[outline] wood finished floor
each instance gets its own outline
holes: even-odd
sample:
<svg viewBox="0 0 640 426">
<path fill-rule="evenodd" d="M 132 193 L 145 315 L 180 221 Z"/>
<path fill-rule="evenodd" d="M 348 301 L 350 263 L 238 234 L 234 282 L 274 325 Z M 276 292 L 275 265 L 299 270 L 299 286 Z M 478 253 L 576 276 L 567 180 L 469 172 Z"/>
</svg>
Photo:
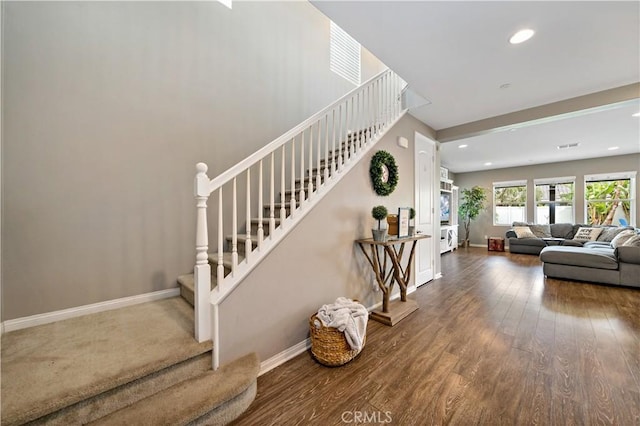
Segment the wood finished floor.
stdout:
<svg viewBox="0 0 640 426">
<path fill-rule="evenodd" d="M 478 248 L 469 248 L 442 256 L 443 277 L 419 288 L 412 296 L 421 308 L 393 328 L 369 320 L 366 346 L 360 356 L 345 366 L 330 369 L 313 361 L 309 351 L 258 378 L 258 394 L 252 406 L 234 425 L 305 425 L 384 424 L 407 425 L 597 425 L 640 425 L 640 290 L 549 279 L 544 279 L 538 256 L 491 252 Z"/>
</svg>

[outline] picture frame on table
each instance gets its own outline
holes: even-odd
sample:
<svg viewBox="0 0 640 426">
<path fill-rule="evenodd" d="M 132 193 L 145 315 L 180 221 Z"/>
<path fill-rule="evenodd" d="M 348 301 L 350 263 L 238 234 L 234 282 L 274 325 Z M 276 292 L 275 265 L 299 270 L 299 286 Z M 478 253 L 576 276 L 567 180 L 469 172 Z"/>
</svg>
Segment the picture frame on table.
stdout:
<svg viewBox="0 0 640 426">
<path fill-rule="evenodd" d="M 398 208 L 398 238 L 408 237 L 409 235 L 410 208 Z"/>
</svg>

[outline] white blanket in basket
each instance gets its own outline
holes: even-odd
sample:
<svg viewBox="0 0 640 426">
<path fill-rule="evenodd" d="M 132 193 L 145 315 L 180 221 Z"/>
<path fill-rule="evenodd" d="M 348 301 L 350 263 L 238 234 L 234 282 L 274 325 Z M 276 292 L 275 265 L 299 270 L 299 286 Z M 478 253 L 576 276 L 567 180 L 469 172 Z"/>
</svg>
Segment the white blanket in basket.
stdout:
<svg viewBox="0 0 640 426">
<path fill-rule="evenodd" d="M 344 333 L 346 339 L 352 350 L 361 351 L 366 333 L 368 317 L 368 311 L 363 305 L 350 299 L 344 297 L 340 297 L 332 304 L 324 304 L 318 311 L 315 325 L 319 328 L 318 318 L 325 327 L 333 327 Z"/>
</svg>

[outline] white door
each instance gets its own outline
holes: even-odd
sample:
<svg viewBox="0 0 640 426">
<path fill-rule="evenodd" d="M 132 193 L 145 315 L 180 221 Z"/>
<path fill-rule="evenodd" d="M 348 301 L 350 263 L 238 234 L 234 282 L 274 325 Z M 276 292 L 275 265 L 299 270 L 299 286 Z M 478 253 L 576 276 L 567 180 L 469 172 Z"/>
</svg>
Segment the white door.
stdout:
<svg viewBox="0 0 640 426">
<path fill-rule="evenodd" d="M 434 241 L 439 242 L 439 235 L 435 235 L 436 230 L 434 220 L 435 215 L 434 204 L 435 149 L 435 142 L 416 131 L 415 136 L 415 201 L 416 209 L 415 226 L 417 232 L 431 236 L 431 238 L 419 240 L 416 247 L 415 260 L 415 280 L 416 286 L 422 285 L 434 278 L 435 258 Z"/>
</svg>

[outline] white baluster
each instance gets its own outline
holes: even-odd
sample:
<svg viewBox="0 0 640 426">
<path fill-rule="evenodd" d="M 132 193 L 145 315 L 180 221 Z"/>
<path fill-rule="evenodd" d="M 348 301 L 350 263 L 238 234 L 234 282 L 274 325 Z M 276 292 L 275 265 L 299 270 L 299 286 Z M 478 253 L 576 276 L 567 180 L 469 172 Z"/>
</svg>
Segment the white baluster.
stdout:
<svg viewBox="0 0 640 426">
<path fill-rule="evenodd" d="M 235 274 L 236 268 L 238 263 L 237 242 L 237 179 L 235 176 L 232 181 L 233 182 L 232 187 L 232 251 L 231 249 L 232 257 L 232 274 Z"/>
<path fill-rule="evenodd" d="M 379 133 L 380 128 L 381 116 L 381 87 L 382 77 L 376 81 L 376 85 L 374 95 L 374 106 L 375 116 L 374 115 L 375 122 L 374 120 L 375 136 Z"/>
<path fill-rule="evenodd" d="M 344 160 L 343 156 L 342 133 L 343 123 L 344 121 L 342 116 L 343 106 L 341 103 L 339 106 L 339 112 L 338 117 L 339 115 L 338 136 L 338 171 L 342 171 Z"/>
<path fill-rule="evenodd" d="M 364 129 L 364 134 L 362 138 L 362 145 L 369 143 L 369 139 L 371 136 L 371 124 L 370 120 L 371 108 L 371 91 L 370 93 L 371 86 L 367 86 L 363 95 L 362 106 L 362 122 Z"/>
<path fill-rule="evenodd" d="M 221 186 L 218 191 L 218 229 L 217 233 L 218 237 L 217 264 L 217 285 L 222 287 L 224 278 L 224 236 L 223 213 L 223 191 Z"/>
<path fill-rule="evenodd" d="M 349 145 L 349 158 L 352 158 L 358 150 L 358 139 L 360 139 L 360 130 L 358 124 L 358 105 L 360 98 L 358 94 L 351 97 L 351 108 L 349 108 L 351 111 L 350 118 L 347 122 L 347 126 L 351 127 L 351 142 Z"/>
<path fill-rule="evenodd" d="M 387 120 L 387 106 L 388 102 L 387 98 L 388 94 L 388 84 L 387 80 L 388 80 L 387 74 L 386 73 L 383 77 L 382 92 L 382 128 L 383 130 L 386 126 Z"/>
<path fill-rule="evenodd" d="M 210 309 L 211 305 L 209 301 L 209 297 L 211 286 L 211 268 L 208 261 L 207 200 L 209 196 L 209 179 L 206 174 L 208 168 L 206 164 L 202 163 L 197 163 L 196 168 L 197 172 L 194 185 L 194 189 L 196 201 L 196 263 L 194 267 L 194 315 L 195 319 L 194 330 L 195 337 L 198 342 L 202 342 L 211 339 Z"/>
<path fill-rule="evenodd" d="M 353 117 L 354 97 L 350 97 L 350 103 L 347 99 L 347 107 L 346 126 L 347 132 L 346 130 L 348 149 L 348 157 L 352 158 L 354 151 L 354 143 L 355 143 L 354 139 L 355 135 L 351 129 L 350 131 L 350 127 L 353 127 Z"/>
<path fill-rule="evenodd" d="M 402 96 L 401 85 L 400 80 L 398 76 L 394 74 L 395 83 L 395 87 L 396 95 L 395 93 L 396 104 L 395 102 L 396 110 L 396 116 L 400 113 L 401 109 L 401 94 Z"/>
<path fill-rule="evenodd" d="M 325 116 L 325 155 L 324 172 L 324 176 L 325 184 L 329 176 L 330 159 L 329 156 L 329 117 L 327 113 Z"/>
<path fill-rule="evenodd" d="M 281 200 L 280 218 L 281 220 L 280 225 L 284 230 L 284 221 L 286 217 L 286 204 L 285 193 L 286 189 L 285 182 L 286 177 L 285 170 L 285 165 L 286 157 L 285 146 L 283 143 L 282 147 L 281 164 L 281 193 L 280 202 Z"/>
<path fill-rule="evenodd" d="M 317 165 L 316 176 L 316 188 L 318 191 L 322 183 L 321 174 L 321 121 L 322 119 L 320 118 L 317 123 L 318 132 L 317 137 L 317 150 L 316 161 Z"/>
<path fill-rule="evenodd" d="M 271 152 L 270 171 L 270 196 L 269 231 L 269 235 L 271 239 L 275 228 L 275 152 Z"/>
<path fill-rule="evenodd" d="M 369 112 L 367 122 L 369 125 L 369 136 L 367 139 L 367 143 L 369 143 L 375 132 L 376 116 L 375 90 L 375 86 L 368 88 L 369 100 Z"/>
<path fill-rule="evenodd" d="M 314 189 L 314 181 L 313 183 L 314 178 L 313 169 L 313 124 L 309 128 L 309 150 L 308 148 L 309 156 L 308 161 L 309 169 L 309 173 L 308 175 L 309 179 L 307 189 L 308 196 L 311 197 Z"/>
<path fill-rule="evenodd" d="M 344 122 L 345 126 L 344 131 L 344 138 L 345 142 L 344 151 L 344 161 L 346 164 L 351 156 L 351 144 L 349 126 L 349 114 L 350 106 L 348 98 L 345 102 L 345 111 Z"/>
<path fill-rule="evenodd" d="M 336 174 L 335 173 L 337 169 L 336 164 L 336 114 L 335 107 L 332 112 L 332 145 L 331 164 L 332 164 L 331 168 L 332 174 Z"/>
<path fill-rule="evenodd" d="M 291 184 L 290 191 L 290 203 L 291 217 L 295 214 L 296 205 L 295 178 L 295 137 L 291 141 L 291 159 L 290 186 Z"/>
<path fill-rule="evenodd" d="M 251 227 L 251 199 L 250 195 L 251 177 L 250 168 L 247 168 L 247 175 L 246 198 L 246 225 L 245 248 L 245 261 L 249 259 L 252 250 Z"/>
<path fill-rule="evenodd" d="M 257 239 L 258 249 L 260 249 L 264 238 L 263 221 L 263 208 L 264 210 L 263 201 L 263 161 L 262 158 L 259 162 L 258 202 L 258 222 Z"/>
<path fill-rule="evenodd" d="M 305 148 L 304 144 L 305 140 L 304 135 L 304 129 L 301 134 L 301 138 L 300 161 L 300 189 L 299 194 L 300 206 L 303 202 L 306 198 L 304 180 L 305 178 L 304 160 L 305 154 Z M 311 179 L 311 176 L 308 177 Z"/>
</svg>

